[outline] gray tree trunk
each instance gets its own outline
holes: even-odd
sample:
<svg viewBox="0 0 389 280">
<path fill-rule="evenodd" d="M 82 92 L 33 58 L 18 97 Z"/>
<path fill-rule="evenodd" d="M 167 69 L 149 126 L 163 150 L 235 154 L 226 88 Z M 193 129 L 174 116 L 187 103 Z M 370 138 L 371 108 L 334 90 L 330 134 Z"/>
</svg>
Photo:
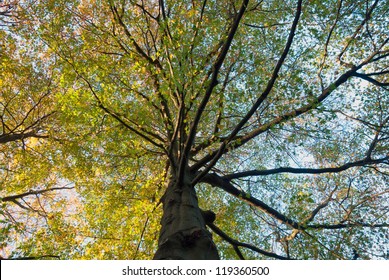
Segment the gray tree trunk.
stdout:
<svg viewBox="0 0 389 280">
<path fill-rule="evenodd" d="M 218 251 L 213 241 L 211 233 L 206 228 L 205 223 L 199 207 L 195 189 L 188 184 L 178 185 L 173 178 L 169 183 L 166 192 L 163 197 L 162 201 L 163 205 L 163 216 L 161 220 L 161 229 L 158 244 L 158 249 L 153 259 L 160 260 L 166 260 L 170 259 L 181 260 L 204 260 L 219 259 Z"/>
</svg>

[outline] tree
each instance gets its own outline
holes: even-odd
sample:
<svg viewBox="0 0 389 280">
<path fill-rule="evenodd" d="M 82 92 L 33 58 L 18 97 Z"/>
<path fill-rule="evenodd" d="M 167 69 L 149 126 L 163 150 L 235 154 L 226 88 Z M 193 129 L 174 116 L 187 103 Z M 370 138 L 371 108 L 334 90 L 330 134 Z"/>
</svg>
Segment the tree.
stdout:
<svg viewBox="0 0 389 280">
<path fill-rule="evenodd" d="M 20 251 L 37 242 L 44 245 L 30 251 L 38 255 L 58 255 L 55 235 L 67 226 L 71 237 L 59 247 L 67 249 L 64 258 L 147 258 L 164 259 L 271 258 L 282 259 L 321 258 L 325 259 L 372 258 L 388 258 L 385 249 L 388 232 L 388 127 L 388 60 L 389 54 L 386 15 L 389 9 L 388 1 L 301 1 L 106 1 L 21 1 L 19 5 L 21 20 L 17 34 L 37 48 L 35 54 L 44 54 L 49 57 L 42 65 L 53 70 L 58 92 L 54 94 L 50 104 L 56 113 L 51 120 L 47 139 L 42 139 L 42 153 L 56 165 L 57 184 L 68 182 L 74 185 L 77 214 L 66 217 L 69 210 L 54 211 L 58 205 L 50 205 L 56 223 L 48 223 L 43 235 L 33 234 Z"/>
</svg>

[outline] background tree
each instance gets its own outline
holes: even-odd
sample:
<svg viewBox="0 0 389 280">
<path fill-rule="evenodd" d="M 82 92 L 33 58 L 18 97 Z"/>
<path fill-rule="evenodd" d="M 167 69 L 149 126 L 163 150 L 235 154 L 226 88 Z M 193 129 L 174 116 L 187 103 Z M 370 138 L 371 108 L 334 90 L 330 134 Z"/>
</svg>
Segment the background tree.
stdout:
<svg viewBox="0 0 389 280">
<path fill-rule="evenodd" d="M 58 171 L 54 183 L 70 183 L 77 192 L 66 199 L 73 201 L 73 209 L 51 204 L 55 224 L 49 224 L 40 234 L 33 234 L 18 249 L 21 255 L 26 248 L 36 255 L 57 255 L 60 246 L 64 258 L 142 258 L 167 259 L 267 258 L 286 259 L 294 258 L 349 259 L 357 255 L 361 258 L 387 258 L 388 220 L 388 63 L 389 52 L 386 15 L 389 9 L 388 1 L 189 1 L 75 1 L 23 1 L 19 7 L 25 21 L 18 30 L 32 46 L 43 46 L 36 52 L 51 57 L 42 63 L 55 71 L 56 91 L 50 104 L 56 113 L 41 147 L 45 158 L 52 159 Z M 67 233 L 67 243 L 57 246 L 59 232 Z"/>
</svg>

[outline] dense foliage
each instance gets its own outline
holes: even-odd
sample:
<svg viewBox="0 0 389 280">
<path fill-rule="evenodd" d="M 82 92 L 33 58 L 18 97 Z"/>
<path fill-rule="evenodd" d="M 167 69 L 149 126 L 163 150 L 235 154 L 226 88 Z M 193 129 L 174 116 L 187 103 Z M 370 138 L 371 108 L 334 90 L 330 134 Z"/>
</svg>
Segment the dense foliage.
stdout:
<svg viewBox="0 0 389 280">
<path fill-rule="evenodd" d="M 162 217 L 170 202 L 163 196 L 169 183 L 195 188 L 204 223 L 211 232 L 221 258 L 274 259 L 387 259 L 389 252 L 389 74 L 389 1 L 380 0 L 317 0 L 292 1 L 264 0 L 248 1 L 98 0 L 0 0 L 0 257 L 5 258 L 125 259 L 151 259 L 162 241 L 158 241 L 161 225 L 170 226 Z"/>
</svg>

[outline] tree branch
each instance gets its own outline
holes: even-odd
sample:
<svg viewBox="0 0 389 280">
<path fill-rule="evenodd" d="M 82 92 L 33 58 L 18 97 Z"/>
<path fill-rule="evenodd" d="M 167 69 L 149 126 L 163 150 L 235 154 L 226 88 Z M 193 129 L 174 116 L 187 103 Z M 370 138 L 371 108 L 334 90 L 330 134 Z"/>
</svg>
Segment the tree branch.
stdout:
<svg viewBox="0 0 389 280">
<path fill-rule="evenodd" d="M 302 168 L 282 167 L 273 169 L 263 170 L 252 170 L 230 174 L 221 177 L 226 180 L 238 179 L 240 178 L 254 176 L 263 176 L 277 174 L 282 173 L 305 174 L 311 174 L 334 173 L 338 173 L 346 170 L 353 167 L 357 167 L 364 166 L 370 164 L 376 164 L 385 163 L 389 164 L 389 154 L 388 156 L 378 159 L 365 158 L 365 159 L 358 161 L 347 163 L 343 165 L 337 167 L 319 168 Z"/>
<path fill-rule="evenodd" d="M 389 82 L 381 82 L 375 79 L 371 78 L 368 74 L 356 73 L 355 72 L 354 76 L 358 77 L 371 83 L 377 86 L 389 91 L 389 89 L 385 87 L 389 87 Z"/>
<path fill-rule="evenodd" d="M 276 117 L 271 121 L 262 125 L 243 135 L 235 137 L 230 144 L 230 140 L 225 140 L 219 150 L 215 150 L 206 155 L 191 167 L 192 170 L 197 170 L 209 162 L 212 162 L 208 166 L 216 163 L 216 159 L 221 157 L 224 154 L 232 150 L 234 150 L 242 146 L 259 135 L 267 131 L 276 125 L 283 123 L 292 118 L 295 118 L 317 107 L 321 103 L 336 89 L 354 75 L 356 71 L 363 67 L 362 63 L 359 66 L 347 71 L 342 75 L 334 82 L 329 86 L 325 88 L 316 100 L 306 105 L 296 109 L 288 112 L 283 115 Z"/>
<path fill-rule="evenodd" d="M 245 11 L 250 0 L 244 0 L 241 6 L 238 14 L 237 14 L 229 32 L 227 39 L 222 48 L 220 53 L 215 62 L 213 66 L 211 79 L 205 93 L 203 98 L 200 104 L 190 128 L 187 140 L 184 147 L 183 153 L 181 154 L 180 161 L 179 169 L 178 182 L 182 182 L 185 172 L 189 158 L 189 154 L 195 139 L 195 136 L 197 132 L 197 128 L 204 110 L 209 100 L 214 89 L 218 83 L 218 75 L 220 70 L 229 51 L 230 47 Z"/>
<path fill-rule="evenodd" d="M 203 177 L 201 181 L 222 189 L 228 193 L 250 204 L 273 217 L 279 221 L 293 228 L 298 229 L 301 227 L 299 223 L 289 218 L 260 200 L 248 194 L 243 191 L 238 189 L 231 184 L 231 182 L 222 177 L 218 175 L 213 173 L 214 174 L 208 174 Z"/>
<path fill-rule="evenodd" d="M 366 24 L 371 17 L 371 15 L 373 11 L 376 7 L 379 1 L 380 0 L 376 0 L 369 9 L 366 14 L 364 19 L 363 19 L 361 23 L 356 29 L 354 33 L 348 41 L 347 39 L 347 42 L 342 50 L 339 54 L 337 58 L 340 64 L 346 66 L 350 68 L 353 68 L 353 65 L 349 63 L 347 63 L 342 60 L 342 56 L 344 55 L 351 43 L 356 37 L 365 24 Z"/>
<path fill-rule="evenodd" d="M 125 127 L 153 145 L 161 149 L 165 152 L 167 153 L 167 152 L 162 144 L 159 144 L 150 137 L 145 134 L 151 134 L 152 138 L 153 137 L 157 136 L 147 131 L 143 131 L 135 128 L 122 119 L 118 114 L 112 111 L 104 105 L 88 79 L 87 79 L 82 75 L 81 75 L 70 61 L 66 60 L 73 68 L 79 77 L 85 82 L 92 93 L 97 102 L 99 107 L 108 114 L 115 119 Z M 160 137 L 156 137 L 156 139 L 161 141 L 162 139 Z"/>
<path fill-rule="evenodd" d="M 135 40 L 131 33 L 124 22 L 123 23 L 122 17 L 119 13 L 116 7 L 113 3 L 111 0 L 109 4 L 110 8 L 115 20 L 116 20 L 123 29 L 125 34 L 130 40 L 139 55 L 148 61 L 151 65 L 155 65 L 157 68 L 162 69 L 162 67 L 158 59 L 154 59 L 154 60 L 143 50 Z"/>
<path fill-rule="evenodd" d="M 44 138 L 46 139 L 50 137 L 47 135 L 40 135 L 33 131 L 30 132 L 22 133 L 8 133 L 0 135 L 0 144 L 4 144 L 10 142 L 19 140 L 23 140 L 29 138 Z"/>
<path fill-rule="evenodd" d="M 263 255 L 277 259 L 284 260 L 291 260 L 290 258 L 279 255 L 272 252 L 269 252 L 261 249 L 253 245 L 247 243 L 241 242 L 232 238 L 215 225 L 212 223 L 210 223 L 206 225 L 211 228 L 213 232 L 214 232 L 218 235 L 223 239 L 232 245 L 234 249 L 237 253 L 240 258 L 243 259 L 243 256 L 240 251 L 238 247 L 242 247 L 247 248 Z"/>
<path fill-rule="evenodd" d="M 340 224 L 315 224 L 307 225 L 303 228 L 306 229 L 336 229 L 353 228 L 357 227 L 372 228 L 382 228 L 389 227 L 389 223 L 373 224 L 366 223 L 360 222 L 362 223 L 356 222 L 352 222 L 354 223 Z"/>
<path fill-rule="evenodd" d="M 65 187 L 57 187 L 41 190 L 31 190 L 27 192 L 15 195 L 8 196 L 1 198 L 1 201 L 5 202 L 10 201 L 16 201 L 14 200 L 19 199 L 32 195 L 37 195 L 52 191 L 68 189 L 74 189 L 74 187 L 69 187 L 63 186 Z"/>
<path fill-rule="evenodd" d="M 327 199 L 324 200 L 314 209 L 313 210 L 304 220 L 303 223 L 306 224 L 312 221 L 319 212 L 323 209 L 328 206 L 329 203 L 332 199 L 333 194 L 334 194 L 337 189 L 337 187 L 335 187 L 331 192 Z"/>
<path fill-rule="evenodd" d="M 195 178 L 192 183 L 194 184 L 202 179 L 200 178 L 208 173 L 213 167 L 225 152 L 229 143 L 230 143 L 254 114 L 259 107 L 267 97 L 271 91 L 278 77 L 278 74 L 288 54 L 293 41 L 299 20 L 301 14 L 302 6 L 302 0 L 298 0 L 297 10 L 295 16 L 287 41 L 286 45 L 274 69 L 271 77 L 267 84 L 265 89 L 255 103 L 243 118 L 238 124 L 232 131 L 225 141 L 223 141 L 217 152 L 213 153 L 209 156 L 211 161 L 205 169 L 200 173 Z M 202 159 L 200 162 L 204 162 Z M 197 169 L 198 165 L 195 165 Z"/>
</svg>

